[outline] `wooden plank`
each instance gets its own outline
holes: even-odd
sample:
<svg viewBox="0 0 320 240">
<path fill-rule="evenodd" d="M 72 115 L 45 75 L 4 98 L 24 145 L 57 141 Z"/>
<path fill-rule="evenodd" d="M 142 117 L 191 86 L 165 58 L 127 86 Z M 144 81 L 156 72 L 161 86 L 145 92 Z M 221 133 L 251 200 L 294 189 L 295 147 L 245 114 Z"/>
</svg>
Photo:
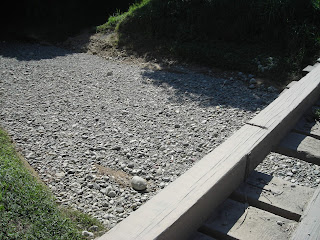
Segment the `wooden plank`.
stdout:
<svg viewBox="0 0 320 240">
<path fill-rule="evenodd" d="M 293 81 L 289 83 L 286 87 L 288 89 L 292 87 L 292 86 L 298 82 L 299 81 Z"/>
<path fill-rule="evenodd" d="M 295 132 L 309 136 L 320 140 L 320 122 L 316 121 L 315 120 L 312 116 L 307 115 L 304 115 L 295 126 L 293 129 Z"/>
<path fill-rule="evenodd" d="M 311 72 L 314 68 L 314 66 L 309 65 L 302 70 L 304 72 Z"/>
<path fill-rule="evenodd" d="M 318 62 L 313 65 L 314 66 L 309 65 L 303 69 L 303 72 L 310 72 L 314 70 L 320 63 L 319 64 Z"/>
<path fill-rule="evenodd" d="M 203 232 L 219 239 L 235 239 L 244 240 L 271 239 L 278 240 L 289 239 L 297 224 L 296 222 L 281 217 L 260 209 L 228 199 L 218 208 L 211 218 L 210 217 L 200 229 Z"/>
<path fill-rule="evenodd" d="M 303 187 L 298 185 L 293 185 L 289 182 L 282 179 L 255 171 L 253 171 L 248 178 L 231 196 L 232 199 L 245 203 L 246 201 L 251 206 L 267 211 L 291 220 L 299 221 L 300 218 L 314 192 L 312 188 Z"/>
<path fill-rule="evenodd" d="M 292 240 L 319 240 L 320 238 L 320 187 L 318 187 L 313 196 L 303 216 L 301 221 L 293 235 Z"/>
<path fill-rule="evenodd" d="M 315 138 L 304 135 L 297 133 L 292 132 L 286 136 L 275 149 L 275 152 L 285 155 L 301 159 L 302 160 L 319 165 L 320 165 L 320 140 L 319 140 Z"/>
<path fill-rule="evenodd" d="M 257 115 L 258 121 L 254 121 L 243 127 L 222 144 L 202 159 L 185 173 L 124 220 L 100 238 L 101 240 L 148 239 L 187 239 L 210 214 L 210 209 L 214 209 L 236 189 L 245 178 L 265 157 L 270 151 L 273 144 L 277 144 L 283 135 L 293 127 L 295 117 L 302 115 L 303 110 L 315 101 L 314 95 L 320 92 L 319 84 L 320 78 L 318 78 L 320 68 L 317 68 L 293 86 L 273 103 L 266 108 L 270 109 Z M 261 119 L 267 120 L 266 127 L 257 125 L 254 123 L 262 124 Z M 271 114 L 265 116 L 266 112 Z M 276 110 L 281 107 L 281 111 Z"/>
<path fill-rule="evenodd" d="M 295 84 L 283 94 L 281 95 L 267 107 L 259 113 L 256 117 L 252 119 L 249 123 L 253 125 L 268 129 L 278 123 L 280 128 L 286 124 L 290 124 L 290 128 L 293 128 L 295 124 L 300 118 L 302 116 L 306 109 L 310 108 L 318 99 L 320 95 L 320 65 L 315 70 L 311 72 L 304 77 Z M 288 117 L 291 120 L 287 120 Z"/>
</svg>

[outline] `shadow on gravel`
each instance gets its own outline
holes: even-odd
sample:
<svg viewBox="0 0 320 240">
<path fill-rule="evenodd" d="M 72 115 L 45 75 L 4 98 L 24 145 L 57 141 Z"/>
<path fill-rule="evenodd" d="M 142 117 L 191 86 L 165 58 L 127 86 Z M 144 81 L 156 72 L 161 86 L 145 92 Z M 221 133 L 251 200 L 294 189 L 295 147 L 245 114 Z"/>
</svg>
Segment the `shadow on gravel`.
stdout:
<svg viewBox="0 0 320 240">
<path fill-rule="evenodd" d="M 248 86 L 244 83 L 238 80 L 230 80 L 230 78 L 213 77 L 195 73 L 174 73 L 163 71 L 147 71 L 143 73 L 143 77 L 151 80 L 154 85 L 167 89 L 173 90 L 174 94 L 170 100 L 176 102 L 194 101 L 202 107 L 213 107 L 211 106 L 229 107 L 241 109 L 248 111 L 255 111 L 259 108 L 263 108 L 274 100 L 277 94 L 268 93 L 264 91 L 248 89 Z"/>
<path fill-rule="evenodd" d="M 38 61 L 44 59 L 51 59 L 55 58 L 59 56 L 63 56 L 72 54 L 75 52 L 61 48 L 49 45 L 42 45 L 37 43 L 15 42 L 17 41 L 12 42 L 2 41 L 0 43 L 0 56 L 2 56 L 8 58 L 14 58 L 20 61 Z"/>
</svg>

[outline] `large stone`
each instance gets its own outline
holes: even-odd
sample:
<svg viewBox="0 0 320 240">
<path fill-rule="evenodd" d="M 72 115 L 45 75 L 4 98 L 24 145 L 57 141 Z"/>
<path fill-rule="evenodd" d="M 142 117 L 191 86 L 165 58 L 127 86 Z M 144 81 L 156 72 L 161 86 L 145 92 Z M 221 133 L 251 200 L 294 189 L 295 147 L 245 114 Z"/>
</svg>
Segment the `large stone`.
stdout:
<svg viewBox="0 0 320 240">
<path fill-rule="evenodd" d="M 138 176 L 134 176 L 131 181 L 131 184 L 132 188 L 138 191 L 141 191 L 146 189 L 147 187 L 147 181 L 144 179 Z"/>
</svg>

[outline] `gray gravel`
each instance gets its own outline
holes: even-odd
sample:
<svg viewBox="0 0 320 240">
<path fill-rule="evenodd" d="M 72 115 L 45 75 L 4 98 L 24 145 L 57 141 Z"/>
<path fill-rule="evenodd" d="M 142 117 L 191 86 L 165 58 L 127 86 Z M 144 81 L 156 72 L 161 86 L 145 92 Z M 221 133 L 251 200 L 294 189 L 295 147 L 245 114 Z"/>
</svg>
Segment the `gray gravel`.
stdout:
<svg viewBox="0 0 320 240">
<path fill-rule="evenodd" d="M 8 131 L 27 160 L 53 192 L 61 204 L 71 206 L 96 217 L 108 227 L 113 227 L 172 181 L 182 174 L 207 153 L 211 151 L 273 100 L 277 95 L 274 90 L 268 90 L 268 86 L 249 88 L 255 82 L 252 75 L 248 76 L 242 73 L 230 77 L 230 73 L 220 78 L 195 73 L 181 67 L 179 71 L 171 72 L 144 70 L 140 66 L 105 60 L 99 57 L 81 53 L 73 53 L 57 47 L 26 44 L 11 44 L 2 42 L 0 46 L 0 107 L 0 124 Z M 141 192 L 131 188 L 130 180 L 134 175 L 147 179 L 147 190 Z M 266 171 L 273 170 L 273 164 L 269 162 Z M 298 167 L 294 177 L 300 172 Z M 294 160 L 290 166 L 296 166 Z"/>
</svg>

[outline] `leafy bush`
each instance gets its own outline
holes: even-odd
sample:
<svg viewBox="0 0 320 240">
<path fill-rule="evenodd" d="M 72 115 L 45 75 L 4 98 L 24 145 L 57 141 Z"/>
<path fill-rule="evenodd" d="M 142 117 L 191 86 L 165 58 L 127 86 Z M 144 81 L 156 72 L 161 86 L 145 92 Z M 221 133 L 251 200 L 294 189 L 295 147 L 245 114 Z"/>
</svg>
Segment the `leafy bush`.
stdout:
<svg viewBox="0 0 320 240">
<path fill-rule="evenodd" d="M 245 67 L 246 69 L 263 75 L 274 74 L 281 72 L 300 71 L 302 66 L 314 56 L 320 48 L 320 0 L 143 0 L 140 4 L 136 4 L 123 15 L 119 15 L 116 28 L 119 34 L 119 44 L 135 46 L 142 41 L 156 41 L 170 52 L 194 60 L 229 68 Z M 115 25 L 110 17 L 108 26 Z"/>
</svg>

